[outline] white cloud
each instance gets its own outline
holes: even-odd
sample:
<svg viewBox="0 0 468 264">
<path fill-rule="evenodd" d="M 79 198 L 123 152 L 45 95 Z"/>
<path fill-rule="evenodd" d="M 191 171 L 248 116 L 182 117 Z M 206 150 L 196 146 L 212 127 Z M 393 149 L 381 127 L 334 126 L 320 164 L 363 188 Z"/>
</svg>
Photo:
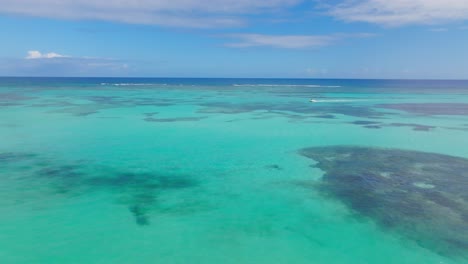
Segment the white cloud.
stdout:
<svg viewBox="0 0 468 264">
<path fill-rule="evenodd" d="M 276 48 L 293 49 L 297 49 L 316 48 L 331 45 L 341 39 L 355 37 L 369 37 L 373 34 L 361 33 L 359 34 L 343 34 L 321 35 L 275 35 L 253 34 L 237 34 L 227 35 L 226 37 L 234 38 L 238 40 L 224 45 L 228 47 L 237 48 L 259 47 L 264 46 Z"/>
<path fill-rule="evenodd" d="M 124 23 L 143 24 L 182 27 L 203 28 L 228 27 L 245 25 L 251 15 L 268 14 L 278 14 L 295 7 L 302 3 L 311 8 L 327 8 L 328 14 L 342 20 L 352 22 L 359 21 L 391 26 L 411 24 L 429 24 L 468 20 L 468 0 L 316 0 L 177 0 L 108 0 L 104 1 L 94 0 L 0 0 L 0 14 L 12 14 L 39 17 L 76 20 L 100 20 Z M 311 10 L 296 11 L 295 15 L 302 12 L 306 13 Z M 282 22 L 284 17 L 279 16 Z"/>
<path fill-rule="evenodd" d="M 63 58 L 68 57 L 57 53 L 52 52 L 43 54 L 41 52 L 34 50 L 31 51 L 28 51 L 28 55 L 24 58 L 29 59 L 48 59 L 59 58 Z"/>
<path fill-rule="evenodd" d="M 42 53 L 36 50 L 28 51 L 28 55 L 23 58 L 0 58 L 0 76 L 126 76 L 134 71 L 133 65 L 129 65 L 129 62 L 110 58 L 82 57 L 65 56 L 53 52 L 47 53 Z"/>
<path fill-rule="evenodd" d="M 330 7 L 330 14 L 341 20 L 352 22 L 356 21 L 374 23 L 389 26 L 398 26 L 410 24 L 436 24 L 468 20 L 468 0 L 358 0 L 346 0 L 340 4 Z"/>
<path fill-rule="evenodd" d="M 105 1 L 87 0 L 0 0 L 0 13 L 64 19 L 85 19 L 113 21 L 125 23 L 146 24 L 187 27 L 213 27 L 238 26 L 245 23 L 245 18 L 241 15 L 269 12 L 292 6 L 303 0 L 214 0 L 210 1 L 196 0 L 109 0 Z"/>
</svg>

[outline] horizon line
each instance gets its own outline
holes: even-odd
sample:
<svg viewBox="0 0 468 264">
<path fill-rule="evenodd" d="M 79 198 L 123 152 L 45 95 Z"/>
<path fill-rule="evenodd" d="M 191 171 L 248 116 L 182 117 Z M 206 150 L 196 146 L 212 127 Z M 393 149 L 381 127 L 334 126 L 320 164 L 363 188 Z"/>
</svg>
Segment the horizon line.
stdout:
<svg viewBox="0 0 468 264">
<path fill-rule="evenodd" d="M 468 79 L 432 78 L 426 78 L 428 79 L 420 78 L 365 78 L 333 77 L 328 78 L 312 77 L 144 77 L 112 76 L 50 76 L 0 76 L 0 78 L 60 78 L 67 79 L 76 78 L 74 79 L 82 78 L 93 79 L 104 78 L 127 79 L 258 79 L 283 80 L 287 79 L 294 80 L 381 80 L 396 81 L 400 80 L 411 81 L 468 81 Z"/>
</svg>

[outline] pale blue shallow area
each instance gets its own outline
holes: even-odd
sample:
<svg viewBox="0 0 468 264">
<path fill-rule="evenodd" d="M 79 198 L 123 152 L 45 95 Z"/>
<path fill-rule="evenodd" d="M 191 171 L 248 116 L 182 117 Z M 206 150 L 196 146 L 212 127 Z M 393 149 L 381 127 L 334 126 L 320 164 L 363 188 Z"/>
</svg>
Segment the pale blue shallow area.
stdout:
<svg viewBox="0 0 468 264">
<path fill-rule="evenodd" d="M 467 255 L 440 252 L 397 229 L 385 228 L 370 217 L 361 215 L 342 201 L 317 189 L 325 172 L 314 167 L 315 161 L 299 154 L 300 148 L 345 145 L 412 150 L 468 158 L 468 81 L 315 80 L 261 79 L 134 79 L 100 78 L 0 78 L 0 264 L 48 263 L 271 263 L 468 263 Z"/>
</svg>

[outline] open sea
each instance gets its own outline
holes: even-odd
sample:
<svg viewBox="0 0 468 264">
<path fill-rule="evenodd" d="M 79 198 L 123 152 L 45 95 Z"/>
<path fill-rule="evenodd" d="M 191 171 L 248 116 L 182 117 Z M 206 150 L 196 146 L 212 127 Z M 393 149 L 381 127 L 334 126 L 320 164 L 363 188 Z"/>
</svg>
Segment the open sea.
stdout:
<svg viewBox="0 0 468 264">
<path fill-rule="evenodd" d="M 405 263 L 444 264 L 468 263 L 468 81 L 261 79 L 95 78 L 0 78 L 0 264 L 122 264 L 143 263 L 174 264 L 196 263 L 207 264 L 365 264 Z"/>
</svg>

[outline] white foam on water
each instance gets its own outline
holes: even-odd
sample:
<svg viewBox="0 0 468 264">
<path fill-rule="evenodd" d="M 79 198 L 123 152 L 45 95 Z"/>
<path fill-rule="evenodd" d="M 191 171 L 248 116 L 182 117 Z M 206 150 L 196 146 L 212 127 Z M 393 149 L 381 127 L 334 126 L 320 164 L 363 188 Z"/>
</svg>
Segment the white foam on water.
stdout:
<svg viewBox="0 0 468 264">
<path fill-rule="evenodd" d="M 116 86 L 165 86 L 168 84 L 162 83 L 163 84 L 155 83 L 101 83 L 102 86 L 109 86 L 107 85 Z"/>
<path fill-rule="evenodd" d="M 324 100 L 314 100 L 315 103 L 331 103 L 348 102 L 357 102 L 368 101 L 372 101 L 369 99 L 326 99 Z"/>
<path fill-rule="evenodd" d="M 342 86 L 336 86 L 332 85 L 328 86 L 320 85 L 315 85 L 289 84 L 233 84 L 233 86 L 240 87 L 300 87 L 319 88 L 339 88 Z"/>
</svg>

